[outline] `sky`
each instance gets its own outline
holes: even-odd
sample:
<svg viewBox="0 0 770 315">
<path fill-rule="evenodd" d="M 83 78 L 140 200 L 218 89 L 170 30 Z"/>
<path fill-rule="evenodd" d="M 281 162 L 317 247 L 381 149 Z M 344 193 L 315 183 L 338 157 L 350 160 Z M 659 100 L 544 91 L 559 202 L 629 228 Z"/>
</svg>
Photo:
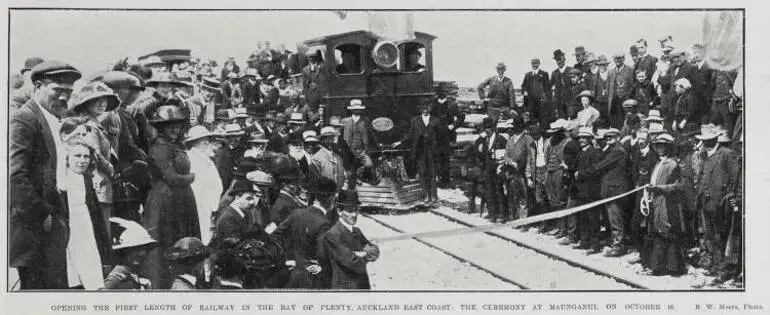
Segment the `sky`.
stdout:
<svg viewBox="0 0 770 315">
<path fill-rule="evenodd" d="M 292 51 L 297 43 L 313 37 L 369 28 L 366 12 L 349 12 L 344 20 L 330 11 L 93 11 L 71 10 L 49 11 L 40 10 L 26 11 L 12 10 L 10 16 L 10 71 L 15 73 L 21 69 L 25 58 L 35 56 L 68 62 L 87 74 L 107 68 L 120 58 L 140 56 L 163 48 L 189 48 L 195 56 L 212 57 L 220 63 L 232 55 L 241 65 L 259 41 L 270 40 L 273 46 L 283 44 Z M 574 63 L 573 54 L 575 46 L 582 45 L 588 51 L 609 56 L 620 51 L 627 52 L 630 45 L 639 38 L 647 39 L 652 55 L 661 55 L 657 39 L 671 34 L 677 47 L 686 48 L 702 40 L 702 11 L 599 12 L 449 11 L 414 11 L 413 15 L 414 29 L 438 36 L 434 43 L 434 80 L 457 81 L 460 86 L 474 86 L 494 73 L 496 63 L 502 61 L 508 65 L 508 74 L 518 86 L 533 57 L 541 58 L 543 70 L 550 71 L 556 67 L 552 59 L 552 51 L 559 48 L 568 54 L 568 64 Z"/>
</svg>

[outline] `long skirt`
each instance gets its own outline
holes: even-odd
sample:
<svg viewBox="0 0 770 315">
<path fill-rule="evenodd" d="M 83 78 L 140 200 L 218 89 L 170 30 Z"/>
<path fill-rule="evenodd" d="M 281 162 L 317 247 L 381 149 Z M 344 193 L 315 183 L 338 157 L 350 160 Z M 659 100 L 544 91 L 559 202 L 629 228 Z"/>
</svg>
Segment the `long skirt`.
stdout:
<svg viewBox="0 0 770 315">
<path fill-rule="evenodd" d="M 158 246 L 150 251 L 144 269 L 144 274 L 152 283 L 153 289 L 169 289 L 173 280 L 173 275 L 169 273 L 168 264 L 163 258 L 163 253 L 179 239 L 185 237 L 201 237 L 197 209 L 193 192 L 190 186 L 170 186 L 162 181 L 155 181 L 145 203 L 143 217 L 143 223 L 151 237 L 158 242 Z"/>
<path fill-rule="evenodd" d="M 679 276 L 685 274 L 687 271 L 685 264 L 685 258 L 684 249 L 681 241 L 682 237 L 665 237 L 658 233 L 654 233 L 649 240 L 652 243 L 647 246 L 648 251 L 648 264 L 654 275 L 666 275 Z"/>
</svg>

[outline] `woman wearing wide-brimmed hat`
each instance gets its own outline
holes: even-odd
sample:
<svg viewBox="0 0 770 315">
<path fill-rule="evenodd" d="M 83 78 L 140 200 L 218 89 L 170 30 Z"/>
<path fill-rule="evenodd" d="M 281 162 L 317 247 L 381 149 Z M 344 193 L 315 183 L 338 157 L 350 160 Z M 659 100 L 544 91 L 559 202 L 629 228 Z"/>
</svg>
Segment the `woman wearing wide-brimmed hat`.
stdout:
<svg viewBox="0 0 770 315">
<path fill-rule="evenodd" d="M 78 131 L 83 131 L 84 139 L 95 151 L 93 182 L 97 197 L 105 220 L 111 216 L 113 207 L 113 184 L 112 180 L 115 171 L 110 159 L 117 159 L 116 148 L 112 147 L 108 134 L 99 121 L 99 117 L 107 111 L 113 110 L 119 106 L 120 102 L 117 96 L 108 86 L 101 82 L 94 82 L 86 85 L 74 93 L 68 104 L 68 110 L 72 118 L 68 121 L 75 125 L 82 125 Z"/>
<path fill-rule="evenodd" d="M 190 161 L 179 140 L 183 126 L 187 123 L 187 119 L 177 106 L 160 106 L 150 119 L 150 123 L 158 130 L 158 136 L 150 147 L 149 154 L 151 162 L 150 168 L 153 181 L 144 205 L 143 224 L 152 237 L 158 241 L 159 247 L 150 252 L 146 269 L 146 274 L 152 281 L 154 288 L 166 289 L 170 287 L 171 280 L 162 258 L 162 251 L 181 238 L 187 236 L 201 237 L 196 204 L 191 184 L 195 179 L 195 174 L 191 173 L 191 166 Z"/>
<path fill-rule="evenodd" d="M 167 249 L 164 256 L 165 260 L 171 263 L 171 267 L 174 271 L 174 280 L 170 289 L 180 291 L 186 291 L 200 289 L 204 288 L 204 262 L 211 252 L 209 248 L 199 239 L 195 237 L 183 237 L 176 242 L 171 248 Z"/>
<path fill-rule="evenodd" d="M 588 90 L 584 90 L 577 95 L 577 100 L 581 106 L 580 112 L 578 111 L 576 120 L 580 123 L 577 125 L 585 127 L 593 127 L 593 125 L 600 117 L 600 113 L 594 106 L 595 99 L 593 91 Z"/>
<path fill-rule="evenodd" d="M 213 229 L 213 214 L 218 210 L 220 198 L 224 189 L 219 172 L 213 160 L 219 145 L 214 138 L 216 134 L 209 132 L 204 126 L 194 126 L 187 132 L 183 141 L 188 149 L 187 154 L 189 158 L 191 166 L 191 172 L 197 175 L 197 180 L 193 181 L 191 185 L 196 202 L 196 206 L 198 214 L 201 236 L 200 240 L 205 244 L 208 244 L 211 238 Z"/>
</svg>

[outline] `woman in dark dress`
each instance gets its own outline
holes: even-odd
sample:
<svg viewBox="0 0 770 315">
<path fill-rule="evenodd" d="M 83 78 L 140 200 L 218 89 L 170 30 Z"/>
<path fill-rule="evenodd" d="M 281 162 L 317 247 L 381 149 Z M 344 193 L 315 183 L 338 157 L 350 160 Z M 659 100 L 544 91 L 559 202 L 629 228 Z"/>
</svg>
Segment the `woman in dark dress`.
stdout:
<svg viewBox="0 0 770 315">
<path fill-rule="evenodd" d="M 158 240 L 158 247 L 149 252 L 145 275 L 151 280 L 154 289 L 169 289 L 172 279 L 163 257 L 163 252 L 178 240 L 184 237 L 201 237 L 195 200 L 191 185 L 196 175 L 190 172 L 190 162 L 184 148 L 178 140 L 183 131 L 182 126 L 187 122 L 181 111 L 177 106 L 160 106 L 150 121 L 158 131 L 158 136 L 150 147 L 149 154 L 151 166 L 152 185 L 144 205 L 143 224 L 153 239 Z"/>
<path fill-rule="evenodd" d="M 685 229 L 682 210 L 685 188 L 678 161 L 673 156 L 673 144 L 674 140 L 672 136 L 666 133 L 657 136 L 653 141 L 652 147 L 660 157 L 660 160 L 653 169 L 650 182 L 651 186 L 647 189 L 649 196 L 649 212 L 645 213 L 647 221 L 649 246 L 645 261 L 641 262 L 648 268 L 648 272 L 654 275 L 668 275 L 679 276 L 686 273 L 684 250 L 683 244 Z"/>
</svg>

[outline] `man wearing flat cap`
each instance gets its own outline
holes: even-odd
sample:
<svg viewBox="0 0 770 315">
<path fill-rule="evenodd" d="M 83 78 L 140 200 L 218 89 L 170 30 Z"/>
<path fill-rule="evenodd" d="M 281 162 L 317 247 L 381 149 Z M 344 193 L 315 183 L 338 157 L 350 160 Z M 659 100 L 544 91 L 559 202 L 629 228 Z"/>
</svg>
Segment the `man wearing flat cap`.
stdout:
<svg viewBox="0 0 770 315">
<path fill-rule="evenodd" d="M 9 124 L 9 175 L 10 179 L 9 206 L 9 267 L 17 268 L 22 290 L 31 289 L 65 289 L 75 285 L 68 284 L 66 251 L 69 232 L 67 207 L 59 197 L 57 186 L 63 170 L 66 152 L 59 133 L 61 126 L 60 119 L 64 117 L 73 88 L 73 83 L 81 77 L 81 73 L 71 65 L 58 61 L 47 61 L 34 66 L 30 71 L 30 77 L 34 87 L 30 98 L 11 118 Z"/>
<path fill-rule="evenodd" d="M 492 118 L 496 122 L 499 117 L 500 112 L 505 109 L 510 109 L 515 103 L 515 92 L 513 86 L 513 81 L 508 77 L 504 76 L 506 70 L 506 66 L 503 62 L 499 62 L 496 67 L 496 75 L 490 77 L 480 83 L 477 87 L 477 89 L 479 96 L 486 105 L 487 109 L 487 115 Z"/>
<path fill-rule="evenodd" d="M 632 97 L 634 81 L 634 72 L 632 67 L 625 64 L 625 55 L 622 51 L 613 55 L 613 60 L 615 64 L 615 68 L 609 70 L 609 100 L 610 102 L 608 110 L 610 125 L 615 128 L 621 128 L 624 120 L 624 112 L 622 108 L 623 102 Z"/>
<path fill-rule="evenodd" d="M 548 73 L 540 69 L 540 60 L 534 57 L 531 61 L 532 70 L 526 73 L 522 82 L 521 87 L 524 98 L 524 111 L 529 112 L 532 119 L 539 122 L 542 125 L 548 122 L 551 117 L 549 116 L 550 83 Z"/>
<path fill-rule="evenodd" d="M 675 86 L 675 82 L 681 78 L 685 78 L 690 82 L 695 82 L 696 72 L 696 68 L 690 62 L 686 60 L 684 51 L 675 49 L 670 54 L 671 62 L 667 71 L 658 77 L 658 83 L 661 89 L 661 115 L 667 119 L 665 123 L 666 128 L 670 127 L 673 117 L 673 109 L 677 96 Z"/>
<path fill-rule="evenodd" d="M 607 198 L 612 197 L 626 192 L 629 187 L 629 177 L 627 163 L 628 159 L 628 155 L 618 140 L 620 132 L 615 128 L 611 128 L 604 130 L 600 130 L 600 134 L 603 134 L 604 140 L 604 145 L 600 148 L 602 152 L 603 157 L 599 162 L 592 165 L 579 174 L 586 176 L 601 178 L 601 198 Z M 625 243 L 628 233 L 625 228 L 626 220 L 631 214 L 629 210 L 624 209 L 625 199 L 618 199 L 605 204 L 607 212 L 611 233 L 611 250 L 604 255 L 610 257 L 617 257 L 625 255 L 627 250 Z"/>
<path fill-rule="evenodd" d="M 21 88 L 14 90 L 11 94 L 10 109 L 15 110 L 20 108 L 31 98 L 34 87 L 33 83 L 30 78 L 31 76 L 31 69 L 44 61 L 42 58 L 36 57 L 31 57 L 25 60 L 24 67 L 20 72 L 23 77 L 23 84 Z"/>
</svg>

